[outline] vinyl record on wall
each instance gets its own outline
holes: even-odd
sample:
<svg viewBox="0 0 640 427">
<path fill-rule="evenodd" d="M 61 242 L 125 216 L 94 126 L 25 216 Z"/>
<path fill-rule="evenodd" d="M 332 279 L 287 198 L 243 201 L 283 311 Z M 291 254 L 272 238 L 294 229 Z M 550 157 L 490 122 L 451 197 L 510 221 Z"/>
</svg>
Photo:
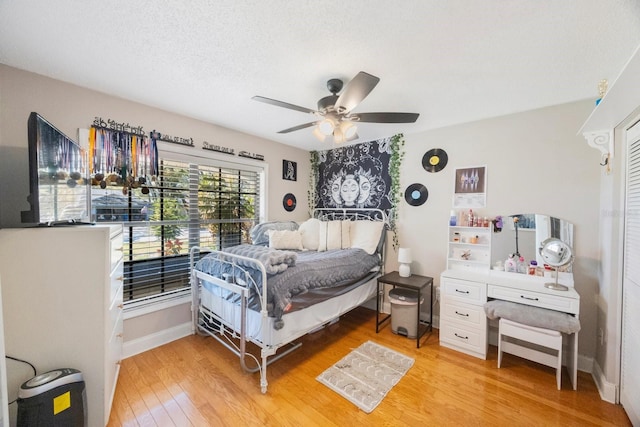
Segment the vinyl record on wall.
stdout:
<svg viewBox="0 0 640 427">
<path fill-rule="evenodd" d="M 295 196 L 291 193 L 288 193 L 284 196 L 283 201 L 283 205 L 284 209 L 288 212 L 290 212 L 294 210 L 296 206 L 296 200 Z"/>
<path fill-rule="evenodd" d="M 423 167 L 426 171 L 434 173 L 443 170 L 447 164 L 448 160 L 447 153 L 441 149 L 438 148 L 429 150 L 425 153 L 422 159 L 422 163 Z"/>
<path fill-rule="evenodd" d="M 412 206 L 419 206 L 423 204 L 427 200 L 428 196 L 428 192 L 427 188 L 423 185 L 418 183 L 415 183 L 408 186 L 405 191 L 405 199 L 408 204 Z"/>
</svg>

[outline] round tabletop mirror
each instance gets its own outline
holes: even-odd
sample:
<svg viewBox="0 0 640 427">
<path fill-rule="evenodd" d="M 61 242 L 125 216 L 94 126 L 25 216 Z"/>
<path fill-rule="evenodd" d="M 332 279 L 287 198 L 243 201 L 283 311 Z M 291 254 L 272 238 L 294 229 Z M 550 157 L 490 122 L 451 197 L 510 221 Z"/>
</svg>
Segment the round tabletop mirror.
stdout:
<svg viewBox="0 0 640 427">
<path fill-rule="evenodd" d="M 545 263 L 555 268 L 556 273 L 555 282 L 545 283 L 545 287 L 550 289 L 567 291 L 568 287 L 558 283 L 558 269 L 572 262 L 573 259 L 572 250 L 570 246 L 558 238 L 548 238 L 542 242 L 539 249 L 539 253 Z"/>
</svg>

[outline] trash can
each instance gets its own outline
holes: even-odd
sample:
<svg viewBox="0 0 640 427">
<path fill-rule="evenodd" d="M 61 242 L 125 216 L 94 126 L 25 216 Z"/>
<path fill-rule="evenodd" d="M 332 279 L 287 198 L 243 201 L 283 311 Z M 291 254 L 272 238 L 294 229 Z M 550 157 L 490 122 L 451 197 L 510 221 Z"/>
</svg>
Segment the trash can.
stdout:
<svg viewBox="0 0 640 427">
<path fill-rule="evenodd" d="M 69 426 L 78 427 L 87 426 L 86 397 L 85 385 L 81 371 L 70 368 L 64 368 L 50 371 L 36 376 L 21 385 L 18 395 L 18 403 L 17 426 Z"/>
<path fill-rule="evenodd" d="M 419 307 L 418 300 L 418 292 L 410 289 L 400 288 L 394 288 L 389 293 L 389 297 L 391 305 L 391 322 L 392 332 L 396 334 L 403 335 L 409 338 L 416 339 L 418 331 L 418 324 L 417 319 Z M 423 297 L 420 302 L 421 303 L 424 301 Z"/>
</svg>

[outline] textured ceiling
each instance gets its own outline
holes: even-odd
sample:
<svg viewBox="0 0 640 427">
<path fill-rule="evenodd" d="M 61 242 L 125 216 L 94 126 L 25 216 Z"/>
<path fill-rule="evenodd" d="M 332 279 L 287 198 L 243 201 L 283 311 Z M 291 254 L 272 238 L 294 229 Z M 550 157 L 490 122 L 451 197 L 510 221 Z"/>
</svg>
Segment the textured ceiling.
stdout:
<svg viewBox="0 0 640 427">
<path fill-rule="evenodd" d="M 313 116 L 253 101 L 250 97 L 259 95 L 314 109 L 318 99 L 329 94 L 325 82 L 331 78 L 351 79 L 360 70 L 380 77 L 380 83 L 353 112 L 401 111 L 421 113 L 415 124 L 360 124 L 360 141 L 389 136 L 398 132 L 408 133 L 595 97 L 600 78 L 613 82 L 640 43 L 640 1 L 604 0 L 387 0 L 315 1 L 255 0 L 251 1 L 173 0 L 55 0 L 0 0 L 0 63 L 305 149 L 328 148 L 314 138 L 309 128 L 281 136 L 276 131 L 315 120 Z"/>
</svg>

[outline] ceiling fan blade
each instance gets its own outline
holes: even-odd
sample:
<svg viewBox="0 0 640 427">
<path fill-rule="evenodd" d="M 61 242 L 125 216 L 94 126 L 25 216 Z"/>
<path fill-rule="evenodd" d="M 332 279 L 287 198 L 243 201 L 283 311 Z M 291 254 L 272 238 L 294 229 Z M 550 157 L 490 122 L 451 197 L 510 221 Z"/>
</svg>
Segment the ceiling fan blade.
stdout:
<svg viewBox="0 0 640 427">
<path fill-rule="evenodd" d="M 315 125 L 319 122 L 315 121 L 317 122 L 312 122 L 296 126 L 286 129 L 282 130 L 277 133 L 281 134 L 288 133 L 307 128 Z"/>
<path fill-rule="evenodd" d="M 347 84 L 344 90 L 337 99 L 335 106 L 336 109 L 344 109 L 347 113 L 353 109 L 373 90 L 380 80 L 378 77 L 369 74 L 365 72 L 361 71 Z"/>
<path fill-rule="evenodd" d="M 419 113 L 386 112 L 374 112 L 372 113 L 360 113 L 352 115 L 360 122 L 381 123 L 413 123 L 419 118 Z"/>
<path fill-rule="evenodd" d="M 317 112 L 316 110 L 312 110 L 308 108 L 299 106 L 281 101 L 276 100 L 260 96 L 253 96 L 252 99 L 257 101 L 262 102 L 273 105 L 306 113 L 316 114 Z"/>
</svg>

